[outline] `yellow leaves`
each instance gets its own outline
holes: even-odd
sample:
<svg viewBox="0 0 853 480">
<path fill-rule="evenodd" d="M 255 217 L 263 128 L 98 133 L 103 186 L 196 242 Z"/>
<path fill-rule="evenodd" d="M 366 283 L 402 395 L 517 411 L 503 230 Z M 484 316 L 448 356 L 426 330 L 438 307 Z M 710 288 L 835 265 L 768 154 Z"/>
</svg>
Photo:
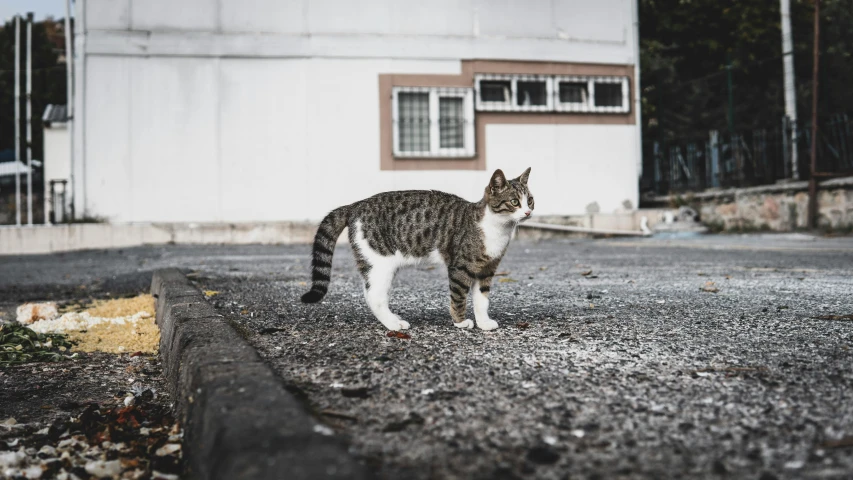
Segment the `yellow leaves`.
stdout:
<svg viewBox="0 0 853 480">
<path fill-rule="evenodd" d="M 219 294 L 221 292 L 217 291 L 209 290 L 204 290 L 203 293 L 204 294 L 206 298 L 210 298 Z"/>
</svg>

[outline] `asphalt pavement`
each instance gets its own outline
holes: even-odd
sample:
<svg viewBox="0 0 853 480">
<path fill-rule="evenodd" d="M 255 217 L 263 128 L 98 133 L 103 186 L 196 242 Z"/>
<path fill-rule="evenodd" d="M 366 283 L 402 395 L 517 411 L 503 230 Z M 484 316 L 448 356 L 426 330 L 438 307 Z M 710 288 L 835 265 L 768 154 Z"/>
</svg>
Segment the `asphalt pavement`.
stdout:
<svg viewBox="0 0 853 480">
<path fill-rule="evenodd" d="M 390 338 L 365 305 L 349 248 L 338 246 L 329 294 L 320 305 L 299 304 L 309 278 L 309 246 L 169 246 L 30 257 L 0 257 L 0 305 L 81 288 L 146 285 L 154 268 L 178 266 L 209 295 L 209 301 L 236 326 L 294 394 L 337 435 L 349 443 L 351 453 L 384 478 L 851 478 L 853 474 L 853 321 L 844 317 L 853 313 L 853 238 L 817 238 L 804 235 L 757 235 L 659 239 L 557 240 L 512 243 L 491 291 L 491 315 L 502 327 L 492 332 L 455 329 L 449 316 L 446 272 L 425 266 L 401 272 L 394 284 L 390 308 L 412 324 L 411 339 Z"/>
</svg>

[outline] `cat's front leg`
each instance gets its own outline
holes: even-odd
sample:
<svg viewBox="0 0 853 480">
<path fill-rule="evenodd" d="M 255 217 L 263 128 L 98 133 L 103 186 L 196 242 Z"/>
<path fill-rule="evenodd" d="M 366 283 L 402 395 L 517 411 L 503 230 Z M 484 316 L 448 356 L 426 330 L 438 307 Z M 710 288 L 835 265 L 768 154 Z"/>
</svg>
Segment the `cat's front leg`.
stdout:
<svg viewBox="0 0 853 480">
<path fill-rule="evenodd" d="M 490 318 L 488 314 L 489 300 L 488 295 L 489 295 L 492 277 L 488 277 L 474 282 L 473 289 L 473 303 L 476 322 L 478 328 L 488 331 L 498 328 L 498 323 Z"/>
</svg>

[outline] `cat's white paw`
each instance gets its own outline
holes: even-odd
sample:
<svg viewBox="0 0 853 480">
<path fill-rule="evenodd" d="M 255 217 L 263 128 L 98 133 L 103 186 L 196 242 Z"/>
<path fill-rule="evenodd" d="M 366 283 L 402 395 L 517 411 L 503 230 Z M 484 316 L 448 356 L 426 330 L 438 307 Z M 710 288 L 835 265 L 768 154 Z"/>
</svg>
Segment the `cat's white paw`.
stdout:
<svg viewBox="0 0 853 480">
<path fill-rule="evenodd" d="M 400 319 L 395 314 L 393 317 L 381 322 L 385 327 L 392 331 L 396 331 L 408 329 L 410 327 L 409 323 Z"/>
<path fill-rule="evenodd" d="M 465 320 L 454 324 L 457 328 L 472 329 L 474 325 L 473 321 L 469 319 Z"/>
<path fill-rule="evenodd" d="M 496 321 L 489 319 L 477 322 L 477 327 L 484 331 L 488 331 L 492 330 L 497 329 L 499 325 Z"/>
</svg>

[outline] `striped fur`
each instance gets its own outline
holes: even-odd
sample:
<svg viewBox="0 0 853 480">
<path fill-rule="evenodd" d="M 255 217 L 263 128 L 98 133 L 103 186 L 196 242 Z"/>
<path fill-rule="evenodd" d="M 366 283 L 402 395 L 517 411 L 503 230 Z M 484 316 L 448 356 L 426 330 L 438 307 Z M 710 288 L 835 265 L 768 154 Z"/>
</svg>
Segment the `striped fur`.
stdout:
<svg viewBox="0 0 853 480">
<path fill-rule="evenodd" d="M 312 258 L 312 289 L 301 297 L 302 303 L 317 303 L 326 295 L 331 277 L 332 260 L 337 239 L 347 225 L 349 206 L 345 206 L 334 210 L 327 215 L 320 224 L 314 239 Z"/>
<path fill-rule="evenodd" d="M 494 274 L 518 223 L 528 218 L 533 209 L 533 197 L 527 186 L 529 168 L 520 177 L 508 181 L 500 169 L 494 172 L 481 200 L 469 202 L 457 196 L 437 191 L 403 191 L 383 193 L 332 211 L 321 223 L 315 238 L 312 257 L 312 289 L 301 298 L 306 304 L 320 301 L 328 291 L 335 243 L 342 230 L 347 227 L 357 267 L 363 278 L 367 302 L 376 317 L 390 330 L 408 329 L 408 324 L 390 311 L 388 305 L 388 293 L 394 276 L 399 267 L 425 262 L 443 263 L 447 268 L 451 316 L 457 327 L 470 328 L 474 322 L 465 319 L 467 297 L 473 293 L 477 326 L 485 330 L 497 328 L 497 323 L 488 317 L 488 296 Z"/>
</svg>

